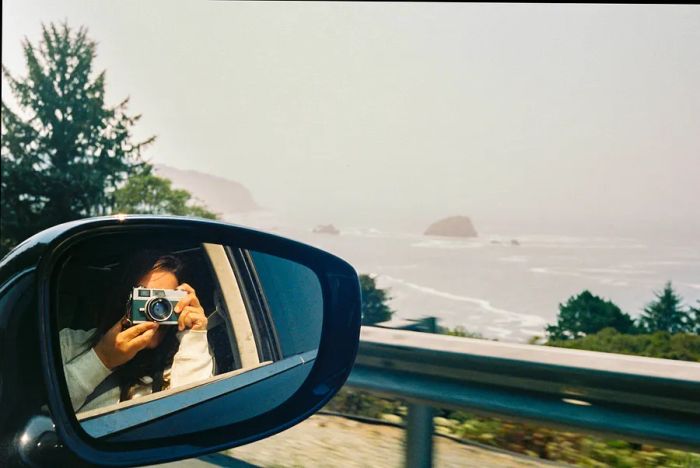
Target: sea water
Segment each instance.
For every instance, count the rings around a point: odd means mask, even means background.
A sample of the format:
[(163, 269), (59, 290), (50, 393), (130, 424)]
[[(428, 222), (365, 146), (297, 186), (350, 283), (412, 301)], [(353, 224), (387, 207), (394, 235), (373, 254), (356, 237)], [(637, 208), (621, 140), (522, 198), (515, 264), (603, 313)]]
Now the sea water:
[(341, 235), (315, 234), (303, 229), (275, 228), (279, 233), (334, 253), (352, 263), (358, 272), (375, 275), (379, 287), (388, 289), (395, 318), (406, 319), (436, 316), (440, 325), (450, 327), (463, 326), (466, 330), (503, 341), (523, 342), (534, 336), (543, 336), (545, 325), (555, 323), (559, 304), (585, 290), (612, 301), (633, 317), (637, 317), (668, 280), (684, 300), (684, 304), (699, 306), (700, 294), (700, 241), (652, 241), (623, 237), (583, 237), (539, 234), (508, 235), (488, 234), (468, 239), (424, 236), (420, 234), (381, 231), (369, 228), (341, 228)]
[[(337, 236), (297, 233), (297, 238), (339, 255), (354, 265), (359, 272), (376, 275), (378, 287), (388, 288), (396, 318), (438, 317), (441, 325), (451, 327), (460, 326), (487, 337), (507, 341), (525, 341), (533, 336), (542, 336), (546, 325), (555, 322), (559, 304), (586, 289), (615, 303), (624, 311), (636, 318), (654, 297), (653, 293), (662, 289), (666, 281), (670, 281), (687, 304), (699, 305), (696, 301), (700, 300), (700, 245), (657, 242), (651, 243), (629, 238), (579, 237), (528, 235), (507, 238), (496, 235), (473, 239), (455, 239), (396, 233), (383, 233), (375, 230), (354, 229)], [(514, 238), (519, 245), (511, 243)]]

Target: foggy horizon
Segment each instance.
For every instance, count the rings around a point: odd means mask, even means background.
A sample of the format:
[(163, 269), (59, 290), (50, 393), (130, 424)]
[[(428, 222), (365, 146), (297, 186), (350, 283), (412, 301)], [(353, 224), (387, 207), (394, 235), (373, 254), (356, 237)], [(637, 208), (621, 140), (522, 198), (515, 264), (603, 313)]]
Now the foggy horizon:
[[(72, 27), (87, 26), (90, 37), (98, 42), (95, 72), (106, 69), (108, 105), (130, 96), (130, 113), (144, 115), (135, 128), (138, 137), (157, 135), (156, 143), (144, 153), (149, 161), (224, 177), (248, 187), (258, 204), (292, 222), (375, 227), (379, 229), (422, 229), (437, 219), (452, 215), (469, 215), (479, 232), (549, 232), (594, 235), (675, 235), (700, 238), (700, 182), (700, 47), (700, 10), (687, 6), (400, 4), (312, 4), (200, 2), (105, 3), (69, 1), (47, 3), (8, 1), (4, 2), (3, 63), (16, 77), (26, 73), (20, 40), (38, 41), (41, 23), (67, 21)], [(3, 77), (3, 100), (9, 98)]]

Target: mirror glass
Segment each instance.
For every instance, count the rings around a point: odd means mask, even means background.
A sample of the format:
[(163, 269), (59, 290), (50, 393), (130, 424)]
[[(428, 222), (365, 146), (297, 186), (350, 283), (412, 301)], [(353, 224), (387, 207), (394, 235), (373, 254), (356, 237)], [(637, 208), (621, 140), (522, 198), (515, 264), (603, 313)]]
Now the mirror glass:
[(138, 435), (131, 429), (225, 396), (230, 399), (232, 411), (199, 420), (186, 428), (174, 427), (172, 435), (221, 426), (256, 416), (284, 402), (302, 385), (312, 366), (320, 342), (323, 313), (323, 294), (317, 274), (304, 265), (276, 256), (229, 245), (163, 235), (103, 235), (75, 245), (57, 267), (53, 291), (62, 365), (73, 410), (85, 431), (92, 436), (102, 438), (110, 436), (148, 438), (148, 432)]

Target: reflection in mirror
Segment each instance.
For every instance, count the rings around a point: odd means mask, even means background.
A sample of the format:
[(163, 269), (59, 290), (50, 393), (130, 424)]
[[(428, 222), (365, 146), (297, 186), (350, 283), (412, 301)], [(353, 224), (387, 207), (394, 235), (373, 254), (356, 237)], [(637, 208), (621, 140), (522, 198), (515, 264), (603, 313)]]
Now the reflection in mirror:
[(63, 368), (73, 409), (86, 432), (95, 437), (104, 437), (233, 392), (248, 395), (256, 386), (269, 392), (276, 377), (286, 382), (281, 389), (262, 398), (267, 406), (244, 403), (221, 422), (230, 423), (252, 417), (282, 403), (301, 386), (311, 367), (320, 341), (323, 311), (322, 291), (317, 275), (305, 266), (282, 258), (233, 246), (173, 239), (159, 244), (127, 241), (121, 238), (102, 237), (87, 241), (74, 248), (59, 268), (55, 289), (57, 321)]

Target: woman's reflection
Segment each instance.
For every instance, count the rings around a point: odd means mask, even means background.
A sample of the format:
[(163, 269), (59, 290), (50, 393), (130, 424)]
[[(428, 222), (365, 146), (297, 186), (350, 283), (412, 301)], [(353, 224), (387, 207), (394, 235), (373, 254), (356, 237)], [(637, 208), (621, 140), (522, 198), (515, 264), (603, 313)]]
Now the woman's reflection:
[[(179, 279), (183, 266), (177, 256), (150, 251), (143, 251), (134, 256), (127, 262), (113, 296), (99, 313), (98, 326), (90, 330), (64, 329), (60, 331), (60, 343), (65, 374), (72, 404), (75, 411), (87, 411), (163, 390), (205, 380), (213, 375), (213, 362), (207, 339), (207, 318), (193, 288)], [(130, 324), (132, 309), (131, 295), (134, 287), (151, 288), (161, 291), (178, 290), (186, 292), (174, 308), (173, 324), (161, 324), (151, 321)]]

